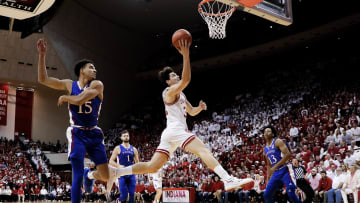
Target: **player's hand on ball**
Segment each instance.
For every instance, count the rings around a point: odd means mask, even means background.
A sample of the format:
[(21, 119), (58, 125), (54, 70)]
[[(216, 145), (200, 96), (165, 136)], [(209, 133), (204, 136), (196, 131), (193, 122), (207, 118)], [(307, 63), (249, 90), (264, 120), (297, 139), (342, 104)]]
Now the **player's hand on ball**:
[(42, 38), (38, 40), (37, 45), (38, 52), (41, 54), (45, 54), (47, 50), (47, 44), (45, 40), (45, 39)]
[(199, 104), (200, 108), (203, 110), (207, 110), (207, 106), (206, 103), (201, 100)]
[(59, 97), (57, 105), (59, 106), (63, 105), (61, 104), (67, 101), (66, 100), (65, 97), (67, 96), (63, 95)]
[(189, 54), (189, 50), (190, 44), (187, 40), (181, 39), (183, 40), (179, 40), (179, 42), (180, 48), (177, 48), (180, 54), (182, 54), (184, 56), (188, 56)]

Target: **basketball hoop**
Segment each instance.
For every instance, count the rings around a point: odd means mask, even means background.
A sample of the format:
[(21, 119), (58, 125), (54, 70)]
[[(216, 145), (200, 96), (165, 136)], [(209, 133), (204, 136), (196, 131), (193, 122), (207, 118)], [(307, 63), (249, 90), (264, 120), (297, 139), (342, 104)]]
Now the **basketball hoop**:
[(198, 6), (198, 10), (200, 14), (207, 24), (208, 25), (209, 33), (209, 37), (213, 39), (224, 39), (226, 36), (226, 27), (227, 21), (231, 16), (236, 9), (236, 8), (233, 7), (215, 0), (204, 0), (200, 2)]

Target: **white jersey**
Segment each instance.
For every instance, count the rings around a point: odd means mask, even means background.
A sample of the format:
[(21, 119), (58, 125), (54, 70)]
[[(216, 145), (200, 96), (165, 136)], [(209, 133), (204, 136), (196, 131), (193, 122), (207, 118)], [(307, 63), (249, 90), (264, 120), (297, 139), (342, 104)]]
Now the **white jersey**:
[(187, 115), (186, 104), (186, 99), (185, 95), (181, 92), (180, 95), (173, 103), (169, 104), (165, 102), (165, 95), (169, 88), (166, 88), (163, 92), (162, 94), (163, 100), (165, 104), (165, 109), (167, 121), (167, 128), (177, 128), (188, 129), (187, 126), (186, 119)]

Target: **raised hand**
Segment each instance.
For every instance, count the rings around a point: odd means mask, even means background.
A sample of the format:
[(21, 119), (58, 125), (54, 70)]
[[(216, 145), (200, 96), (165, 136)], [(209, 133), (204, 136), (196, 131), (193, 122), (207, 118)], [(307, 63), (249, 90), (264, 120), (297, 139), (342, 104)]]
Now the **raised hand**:
[(200, 106), (202, 110), (207, 110), (207, 106), (206, 103), (201, 100), (199, 104), (199, 106)]
[(40, 38), (42, 39), (39, 39), (37, 43), (37, 47), (39, 54), (45, 54), (47, 50), (47, 44), (45, 40), (46, 39)]
[(190, 51), (189, 52), (190, 44), (187, 40), (183, 39), (182, 39), (180, 40), (179, 41), (179, 45), (180, 47), (176, 49), (179, 51), (180, 55), (181, 54), (184, 56), (188, 56)]

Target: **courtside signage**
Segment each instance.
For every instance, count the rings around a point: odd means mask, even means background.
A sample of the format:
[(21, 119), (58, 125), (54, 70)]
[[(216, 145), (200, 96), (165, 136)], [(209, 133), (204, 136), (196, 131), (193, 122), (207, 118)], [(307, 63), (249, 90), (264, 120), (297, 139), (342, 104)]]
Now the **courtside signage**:
[(179, 189), (179, 190), (174, 189), (172, 190), (168, 190), (164, 189), (163, 192), (163, 202), (166, 203), (174, 202), (178, 203), (183, 202), (189, 202), (189, 191), (185, 189), (183, 190)]

